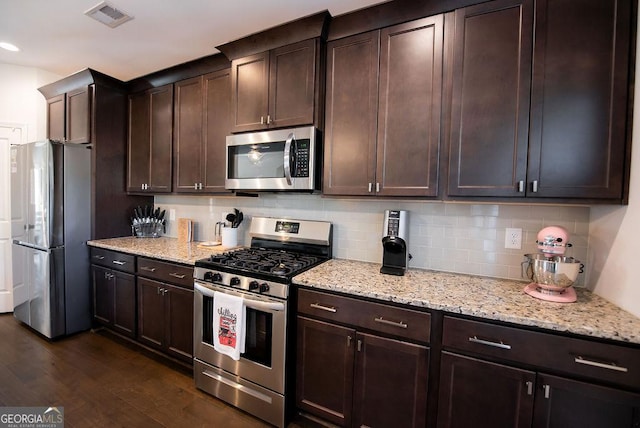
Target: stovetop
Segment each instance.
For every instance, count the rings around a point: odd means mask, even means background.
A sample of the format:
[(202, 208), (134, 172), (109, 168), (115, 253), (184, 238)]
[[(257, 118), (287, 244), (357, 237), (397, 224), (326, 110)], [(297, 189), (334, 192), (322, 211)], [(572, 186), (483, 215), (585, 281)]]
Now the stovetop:
[(288, 251), (260, 248), (247, 248), (213, 255), (208, 258), (196, 262), (196, 267), (222, 270), (222, 271), (275, 280), (282, 279), (289, 280), (294, 276), (326, 260), (327, 259), (318, 256)]

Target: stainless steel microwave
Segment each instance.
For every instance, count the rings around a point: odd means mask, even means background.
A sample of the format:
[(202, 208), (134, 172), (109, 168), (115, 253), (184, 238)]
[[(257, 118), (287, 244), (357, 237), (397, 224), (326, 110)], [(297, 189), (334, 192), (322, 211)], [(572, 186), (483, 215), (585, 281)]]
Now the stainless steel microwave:
[(314, 191), (320, 179), (316, 179), (317, 158), (320, 152), (318, 139), (318, 132), (315, 127), (301, 127), (268, 131), (231, 135), (226, 137), (226, 174), (225, 187), (232, 190), (249, 191)]

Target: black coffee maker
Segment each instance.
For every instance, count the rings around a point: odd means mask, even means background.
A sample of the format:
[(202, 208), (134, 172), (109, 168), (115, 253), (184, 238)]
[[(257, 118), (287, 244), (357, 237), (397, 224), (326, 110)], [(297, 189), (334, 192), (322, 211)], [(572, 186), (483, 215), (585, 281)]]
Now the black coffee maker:
[(408, 211), (394, 210), (386, 210), (383, 225), (383, 236), (382, 240), (383, 250), (383, 260), (380, 272), (384, 274), (403, 276), (408, 265), (408, 261), (411, 257), (408, 251)]

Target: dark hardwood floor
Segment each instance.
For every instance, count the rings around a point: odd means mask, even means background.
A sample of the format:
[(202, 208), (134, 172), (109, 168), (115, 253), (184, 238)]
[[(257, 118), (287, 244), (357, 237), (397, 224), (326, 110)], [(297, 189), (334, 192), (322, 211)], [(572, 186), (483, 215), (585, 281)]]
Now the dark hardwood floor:
[(157, 360), (134, 346), (97, 332), (83, 332), (51, 343), (14, 319), (13, 314), (2, 314), (0, 318), (0, 406), (63, 406), (66, 427), (214, 427), (268, 427), (265, 423), (222, 402), (196, 389), (191, 375), (185, 370)]

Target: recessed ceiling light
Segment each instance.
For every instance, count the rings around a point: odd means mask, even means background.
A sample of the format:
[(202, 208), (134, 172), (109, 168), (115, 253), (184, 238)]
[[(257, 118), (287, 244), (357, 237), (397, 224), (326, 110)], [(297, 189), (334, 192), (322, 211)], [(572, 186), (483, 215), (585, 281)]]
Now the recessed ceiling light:
[(20, 50), (18, 47), (10, 43), (6, 42), (0, 42), (0, 48), (2, 48), (6, 50), (16, 52)]

